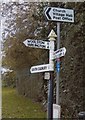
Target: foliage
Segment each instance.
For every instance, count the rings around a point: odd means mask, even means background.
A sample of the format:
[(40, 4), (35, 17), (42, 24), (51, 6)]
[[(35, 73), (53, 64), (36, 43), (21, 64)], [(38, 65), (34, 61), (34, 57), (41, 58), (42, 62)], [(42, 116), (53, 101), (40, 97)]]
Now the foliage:
[[(33, 48), (27, 48), (23, 43), (23, 41), (27, 39), (27, 38), (32, 39), (42, 39), (42, 32), (43, 32), (45, 33), (44, 36), (46, 36), (46, 35), (45, 31), (43, 31), (43, 25), (45, 29), (47, 25), (47, 22), (43, 22), (43, 18), (39, 16), (39, 13), (42, 11), (39, 11), (39, 7), (43, 7), (43, 3), (42, 2), (41, 6), (37, 3), (31, 3), (27, 4), (23, 3), (24, 4), (14, 3), (16, 2), (8, 4), (7, 3), (4, 7), (3, 5), (3, 11), (5, 11), (5, 13), (3, 12), (5, 20), (6, 18), (5, 24), (5, 28), (3, 36), (4, 42), (4, 50), (6, 54), (6, 55), (3, 59), (3, 64), (7, 66), (7, 65), (11, 67), (9, 68), (15, 69), (19, 69), (23, 68), (27, 66), (31, 66), (31, 64), (33, 64), (38, 60), (40, 55), (42, 52), (42, 50), (36, 49), (36, 51), (35, 52)], [(24, 58), (25, 56), (25, 60)]]
[(2, 86), (8, 86), (15, 87), (16, 85), (16, 75), (14, 71), (10, 72), (8, 72), (3, 74), (2, 77)]

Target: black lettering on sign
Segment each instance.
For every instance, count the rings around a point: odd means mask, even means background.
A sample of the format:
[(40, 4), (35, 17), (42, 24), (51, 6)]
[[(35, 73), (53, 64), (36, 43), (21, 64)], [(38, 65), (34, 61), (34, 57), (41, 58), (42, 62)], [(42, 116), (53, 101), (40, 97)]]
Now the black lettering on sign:
[(60, 52), (60, 50), (57, 50), (56, 53)]
[(48, 41), (47, 44), (47, 48), (48, 50), (50, 46), (48, 45), (50, 45)]
[(59, 51), (62, 52), (62, 49)]
[(42, 41), (42, 44), (44, 44), (44, 41)]
[(29, 43), (32, 42), (28, 40), (27, 42)]
[(44, 69), (47, 69), (47, 66), (44, 66)]
[(37, 41), (31, 40), (31, 44), (34, 45), (36, 42)]
[(39, 67), (38, 70), (42, 70), (42, 67)]
[(47, 42), (47, 45), (49, 45), (49, 42)]
[(49, 49), (49, 46), (47, 46), (47, 49)]
[(27, 43), (29, 46), (31, 43), (31, 41), (28, 40)]
[(62, 17), (62, 20), (67, 20), (72, 21), (72, 19), (67, 17)]
[(36, 47), (40, 46), (38, 45), (40, 44), (35, 44)]
[(63, 17), (61, 16), (65, 16), (65, 14), (59, 13), (53, 13), (53, 15), (59, 16)]
[(40, 45), (41, 48), (46, 48), (46, 46), (44, 45)]
[(67, 17), (73, 17), (72, 14), (66, 14)]
[(67, 11), (64, 10), (59, 9), (61, 10), (58, 9), (55, 9), (54, 7), (53, 11), (56, 12), (60, 12), (65, 13)]
[(37, 40), (37, 44), (41, 44), (41, 41), (39, 40)]
[(43, 67), (38, 67), (38, 70), (43, 70), (47, 69), (47, 66), (41, 66)]
[(62, 56), (62, 53), (59, 53), (59, 56)]
[(37, 71), (37, 70), (36, 66), (35, 68), (32, 68), (32, 71)]
[(56, 19), (61, 20), (61, 17), (59, 17), (53, 16), (53, 19)]

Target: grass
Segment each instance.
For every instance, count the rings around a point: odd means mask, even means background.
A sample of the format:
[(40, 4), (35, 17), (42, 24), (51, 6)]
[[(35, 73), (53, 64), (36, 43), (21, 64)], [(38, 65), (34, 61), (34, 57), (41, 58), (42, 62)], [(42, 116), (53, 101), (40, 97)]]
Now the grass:
[(6, 88), (2, 88), (2, 118), (46, 118), (46, 114), (43, 110), (40, 103), (33, 102), (33, 101), (29, 99), (22, 96), (18, 95), (15, 89), (14, 88), (10, 88), (4, 87)]

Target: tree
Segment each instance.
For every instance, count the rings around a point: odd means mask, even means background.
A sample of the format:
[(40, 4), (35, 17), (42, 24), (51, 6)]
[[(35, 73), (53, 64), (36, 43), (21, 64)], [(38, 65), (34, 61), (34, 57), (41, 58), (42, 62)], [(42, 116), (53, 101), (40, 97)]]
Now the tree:
[[(40, 13), (40, 17), (39, 15), (40, 11), (39, 10), (40, 6), (42, 9), (43, 4), (33, 3), (26, 3), (21, 4), (14, 2), (15, 3), (5, 4), (4, 8), (3, 6), (3, 11), (5, 11), (5, 13), (3, 13), (6, 18), (5, 27), (5, 29), (3, 37), (5, 42), (4, 43), (4, 49), (6, 53), (6, 56), (3, 61), (6, 61), (4, 62), (7, 66), (8, 65), (14, 69), (18, 69), (22, 67), (26, 67), (28, 65), (34, 64), (40, 57), (39, 58), (40, 54), (41, 56), (42, 50), (36, 49), (36, 52), (35, 50), (31, 48), (26, 48), (28, 47), (24, 46), (23, 41), (27, 39), (27, 38), (34, 39), (42, 39), (43, 36), (46, 36), (46, 34), (41, 34), (46, 32), (44, 30), (46, 27), (47, 22), (43, 22), (43, 18)], [(25, 60), (24, 58), (25, 56)]]
[[(32, 65), (38, 64), (42, 64), (46, 62), (48, 62), (48, 52), (47, 50), (37, 49), (36, 50), (32, 48), (26, 47), (22, 42), (28, 38), (33, 39), (47, 39), (47, 35), (50, 31), (50, 25), (48, 28), (48, 22), (44, 20), (43, 13), (43, 7), (48, 3), (40, 3), (42, 4), (36, 3), (26, 3), (21, 4), (14, 2), (15, 3), (5, 4), (4, 3), (3, 10), (3, 15), (6, 19), (5, 24), (5, 28), (3, 36), (4, 42), (4, 47), (5, 55), (6, 55), (3, 59), (3, 64), (4, 66), (8, 66), (11, 69), (15, 70), (17, 76), (16, 76), (18, 80), (17, 83), (17, 88), (20, 94), (22, 94), (26, 96), (28, 96), (30, 90), (29, 89), (31, 85), (30, 85), (32, 82), (29, 84), (29, 88), (28, 85), (28, 80), (32, 80), (36, 81), (35, 85), (33, 87), (37, 86), (34, 89), (34, 93), (38, 88), (39, 93), (36, 92), (35, 95), (33, 96), (37, 96), (36, 94), (39, 94), (40, 92), (40, 87), (42, 82), (38, 80), (40, 78), (41, 81), (42, 77), (37, 75), (33, 75), (36, 77), (31, 77), (33, 76), (29, 74), (29, 70)], [(32, 94), (34, 94), (33, 91)], [(44, 58), (44, 62), (43, 60)]]
[(16, 87), (16, 75), (14, 71), (10, 72), (7, 72), (2, 75), (2, 86), (9, 87)]

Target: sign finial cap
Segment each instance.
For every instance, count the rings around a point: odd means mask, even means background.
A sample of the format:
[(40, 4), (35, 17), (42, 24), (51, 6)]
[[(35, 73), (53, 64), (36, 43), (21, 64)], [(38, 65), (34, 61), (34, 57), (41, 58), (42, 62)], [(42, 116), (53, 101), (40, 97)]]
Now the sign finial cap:
[(49, 35), (48, 34), (48, 38), (56, 38), (57, 36), (53, 29), (52, 29)]

